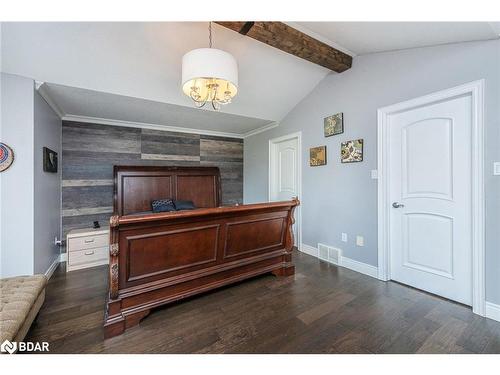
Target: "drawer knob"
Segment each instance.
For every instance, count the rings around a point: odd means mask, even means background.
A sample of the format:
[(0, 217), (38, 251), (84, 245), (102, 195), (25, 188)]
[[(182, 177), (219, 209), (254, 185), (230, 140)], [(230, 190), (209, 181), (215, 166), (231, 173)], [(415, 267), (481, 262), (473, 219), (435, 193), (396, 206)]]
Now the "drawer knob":
[(90, 243), (94, 242), (95, 239), (93, 238), (91, 239), (85, 239), (84, 242), (86, 243)]
[(88, 251), (90, 252), (86, 252), (83, 254), (88, 255), (93, 255), (94, 253), (94, 251)]

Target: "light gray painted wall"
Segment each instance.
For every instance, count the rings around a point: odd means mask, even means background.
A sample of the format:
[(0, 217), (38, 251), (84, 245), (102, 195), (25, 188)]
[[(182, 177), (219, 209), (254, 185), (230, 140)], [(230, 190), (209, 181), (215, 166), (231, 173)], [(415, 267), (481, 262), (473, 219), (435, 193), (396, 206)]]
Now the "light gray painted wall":
[[(492, 176), (492, 162), (500, 159), (500, 41), (464, 43), (375, 54), (355, 57), (352, 69), (340, 74), (330, 74), (298, 105), (289, 113), (277, 128), (245, 139), (244, 152), (244, 203), (267, 201), (268, 177), (268, 139), (302, 130), (303, 186), (303, 243), (315, 246), (319, 242), (342, 248), (345, 256), (373, 265), (377, 265), (377, 183), (370, 178), (370, 170), (377, 168), (376, 145), (377, 109), (382, 107), (483, 78), (486, 80), (485, 97), (485, 179), (486, 213), (486, 293), (488, 301), (500, 304), (500, 176)], [(341, 165), (339, 158), (341, 141), (364, 138), (364, 162)], [(344, 112), (345, 134), (327, 138), (323, 137), (323, 118), (338, 112)], [(311, 146), (327, 145), (328, 165), (321, 167), (308, 167), (308, 151)], [(365, 236), (365, 247), (356, 247), (354, 240), (357, 234)], [(340, 241), (342, 231), (350, 236), (347, 244)]]
[(1, 98), (1, 140), (12, 148), (14, 152), (14, 162), (10, 168), (0, 174), (1, 194), (1, 225), (0, 230), (1, 260), (1, 277), (5, 277), (26, 274), (33, 274), (34, 266), (33, 248), (34, 240), (34, 177), (33, 173), (34, 153), (34, 130), (33, 126), (34, 116), (34, 84), (33, 80), (23, 77), (2, 73)]
[[(34, 239), (34, 273), (44, 273), (59, 256), (60, 251), (59, 247), (54, 245), (54, 237), (60, 238), (61, 224), (61, 153), (62, 121), (45, 101), (38, 92), (35, 92), (34, 99)], [(58, 153), (59, 163), (58, 173), (43, 172), (43, 147), (47, 147)]]

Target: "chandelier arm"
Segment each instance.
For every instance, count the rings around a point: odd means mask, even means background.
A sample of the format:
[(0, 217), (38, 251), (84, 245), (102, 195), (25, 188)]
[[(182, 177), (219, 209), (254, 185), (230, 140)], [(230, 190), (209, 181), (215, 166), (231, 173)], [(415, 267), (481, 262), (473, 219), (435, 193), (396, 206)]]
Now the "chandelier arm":
[(203, 105), (209, 100), (210, 94), (210, 90), (207, 90), (207, 92), (205, 98), (201, 99), (199, 98), (197, 99), (192, 96), (192, 92), (195, 91), (192, 89), (190, 93), (190, 96), (192, 100), (196, 103), (203, 103)]
[(218, 102), (216, 101), (212, 101), (212, 106), (215, 111), (219, 111), (220, 110), (220, 106)]
[(200, 98), (199, 94), (195, 94), (197, 95), (196, 97), (194, 93), (196, 92), (193, 90), (191, 90), (190, 93), (190, 95), (189, 95), (192, 100), (196, 102), (199, 101), (199, 96)]
[(218, 96), (219, 86), (216, 81), (214, 87), (213, 96), (212, 100), (216, 100), (216, 101), (218, 100)]
[(205, 102), (195, 102), (195, 104), (196, 108), (200, 108), (204, 107), (207, 102), (208, 101), (203, 101)]
[(216, 83), (211, 86), (212, 97), (211, 95), (211, 102), (212, 106), (215, 111), (217, 111), (221, 108), (217, 105), (217, 92), (218, 86)]

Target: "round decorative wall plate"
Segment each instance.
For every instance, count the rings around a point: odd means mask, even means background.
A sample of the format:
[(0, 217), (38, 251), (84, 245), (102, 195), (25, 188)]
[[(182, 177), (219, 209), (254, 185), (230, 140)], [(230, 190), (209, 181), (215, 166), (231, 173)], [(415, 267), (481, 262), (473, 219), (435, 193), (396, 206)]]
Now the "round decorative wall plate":
[(12, 149), (7, 145), (3, 143), (0, 142), (0, 172), (2, 172), (9, 168), (13, 162), (14, 158), (14, 154)]

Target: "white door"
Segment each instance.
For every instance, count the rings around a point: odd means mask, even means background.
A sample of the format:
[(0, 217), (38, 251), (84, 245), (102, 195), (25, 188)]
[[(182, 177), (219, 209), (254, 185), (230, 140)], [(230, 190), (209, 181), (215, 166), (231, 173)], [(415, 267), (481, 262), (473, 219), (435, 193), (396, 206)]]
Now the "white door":
[(472, 305), (472, 197), (471, 192), (472, 171), (471, 167), (472, 103), (470, 96), (461, 96), (390, 115), (388, 125), (390, 141), (389, 152), (390, 168), (389, 172), (390, 222), (390, 278), (395, 280), (468, 305)]
[[(270, 190), (269, 195), (270, 201), (286, 201), (299, 196), (299, 140), (297, 136), (280, 140), (270, 140)], [(299, 224), (298, 218), (300, 214), (300, 207), (295, 210), (295, 223), (293, 227), (295, 243), (296, 247), (300, 243), (299, 232), (298, 228)]]

